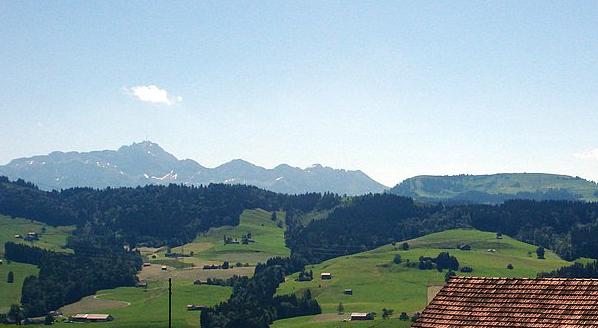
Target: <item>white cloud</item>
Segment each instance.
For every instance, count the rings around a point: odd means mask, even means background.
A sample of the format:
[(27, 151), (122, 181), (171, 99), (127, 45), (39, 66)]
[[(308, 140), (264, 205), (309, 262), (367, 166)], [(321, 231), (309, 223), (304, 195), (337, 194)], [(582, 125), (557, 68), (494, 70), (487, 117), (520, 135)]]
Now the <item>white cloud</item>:
[(577, 158), (587, 160), (594, 160), (598, 161), (598, 148), (596, 148), (584, 152), (576, 153), (573, 155)]
[(139, 100), (145, 102), (170, 106), (180, 102), (183, 100), (181, 96), (175, 96), (169, 95), (165, 89), (162, 89), (155, 85), (142, 85), (140, 86), (134, 86), (127, 89), (128, 92)]

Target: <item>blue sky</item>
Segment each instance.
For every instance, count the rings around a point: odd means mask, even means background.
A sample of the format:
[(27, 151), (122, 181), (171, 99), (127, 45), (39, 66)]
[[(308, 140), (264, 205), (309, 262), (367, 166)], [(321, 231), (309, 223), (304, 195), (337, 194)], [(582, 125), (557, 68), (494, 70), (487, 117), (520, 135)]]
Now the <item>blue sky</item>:
[(238, 157), (269, 168), (281, 163), (304, 167), (317, 162), (338, 168), (359, 169), (389, 186), (417, 174), (441, 174), (515, 172), (547, 172), (577, 175), (598, 181), (598, 1), (411, 1), (243, 1), (184, 2), (130, 1), (1, 1), (0, 6), (0, 140), (0, 164), (14, 158), (63, 150), (112, 149), (149, 138), (180, 158), (191, 158), (209, 167)]

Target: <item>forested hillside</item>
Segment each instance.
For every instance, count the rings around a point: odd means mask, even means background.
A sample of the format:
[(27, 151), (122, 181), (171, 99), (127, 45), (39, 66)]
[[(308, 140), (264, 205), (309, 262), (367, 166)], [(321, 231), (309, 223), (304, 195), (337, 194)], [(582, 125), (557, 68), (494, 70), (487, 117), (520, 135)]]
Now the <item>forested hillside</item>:
[(49, 192), (41, 190), (32, 184), (21, 180), (10, 182), (6, 177), (0, 177), (0, 213), (13, 216), (30, 218), (52, 225), (76, 225), (94, 230), (107, 229), (118, 234), (131, 246), (142, 244), (156, 246), (168, 245), (177, 246), (193, 240), (198, 232), (225, 225), (238, 225), (241, 212), (246, 209), (260, 208), (268, 210), (289, 209), (307, 211), (317, 208), (333, 208), (339, 201), (339, 197), (332, 194), (318, 194), (288, 195), (278, 194), (249, 186), (221, 184), (212, 184), (208, 186), (184, 186), (180, 185), (156, 186), (152, 185), (134, 188), (109, 188), (101, 190), (86, 188), (76, 188)]
[(471, 205), (451, 206), (416, 204), (411, 199), (388, 194), (364, 196), (353, 198), (347, 206), (337, 208), (324, 220), (314, 221), (306, 226), (294, 225), (289, 233), (287, 242), (294, 254), (307, 258), (310, 263), (367, 250), (395, 241), (413, 238), (432, 232), (453, 228), (470, 226), (482, 230), (504, 233), (520, 240), (552, 249), (565, 259), (583, 257), (598, 258), (598, 241), (595, 237), (598, 233), (598, 203), (591, 203), (572, 201), (548, 201), (514, 200), (498, 205)]
[(481, 203), (492, 204), (499, 203), (512, 199), (551, 200), (585, 200), (598, 201), (598, 185), (594, 182), (577, 177), (553, 174), (533, 173), (506, 173), (504, 174), (480, 175), (430, 176), (417, 176), (405, 180), (391, 189), (390, 192), (398, 195), (411, 197), (420, 201), (454, 203)]

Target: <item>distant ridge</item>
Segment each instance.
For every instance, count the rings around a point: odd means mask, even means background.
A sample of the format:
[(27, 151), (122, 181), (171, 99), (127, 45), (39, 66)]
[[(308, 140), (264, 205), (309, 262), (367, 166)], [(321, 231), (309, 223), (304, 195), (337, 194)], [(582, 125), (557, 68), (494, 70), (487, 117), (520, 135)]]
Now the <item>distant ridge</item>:
[(247, 184), (282, 193), (328, 192), (351, 195), (380, 192), (388, 188), (375, 181), (359, 170), (351, 171), (326, 167), (316, 164), (303, 170), (283, 163), (272, 169), (263, 168), (240, 159), (233, 160), (214, 168), (207, 168), (190, 159), (180, 160), (163, 149), (158, 144), (148, 141), (121, 147), (117, 150), (108, 150), (85, 152), (63, 152), (57, 151), (44, 155), (16, 159), (5, 165), (0, 167), (0, 174), (13, 179), (21, 178), (36, 184), (41, 188), (47, 190), (75, 187), (91, 187), (96, 188), (128, 186), (132, 187), (150, 184), (167, 184), (172, 183), (194, 185), (214, 183)]
[(500, 173), (488, 175), (471, 175), (437, 176), (426, 175), (418, 176), (407, 179), (389, 190), (390, 192), (399, 195), (411, 197), (422, 201), (464, 203), (499, 203), (509, 199), (562, 200), (575, 200), (598, 201), (598, 185), (591, 181), (578, 177), (541, 173)]

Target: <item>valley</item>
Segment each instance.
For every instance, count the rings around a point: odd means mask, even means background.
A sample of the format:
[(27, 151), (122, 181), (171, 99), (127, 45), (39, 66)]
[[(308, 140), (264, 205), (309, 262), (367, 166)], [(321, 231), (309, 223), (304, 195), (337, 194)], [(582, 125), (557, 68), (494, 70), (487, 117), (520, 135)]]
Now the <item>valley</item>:
[[(163, 327), (167, 322), (168, 279), (173, 281), (173, 321), (176, 327), (192, 327), (201, 322), (204, 327), (217, 327), (220, 322), (231, 322), (229, 327), (236, 327), (249, 320), (255, 320), (255, 327), (268, 322), (274, 327), (409, 327), (411, 316), (423, 310), (434, 290), (439, 290), (447, 278), (449, 262), (455, 275), (487, 277), (533, 277), (571, 265), (575, 261), (593, 264), (594, 249), (583, 233), (592, 233), (596, 203), (518, 201), (497, 205), (443, 206), (416, 202), (409, 198), (386, 194), (345, 197), (329, 194), (281, 195), (246, 186), (214, 185), (200, 188), (174, 185), (99, 190), (77, 189), (51, 193), (39, 190), (27, 182), (0, 182), (0, 211), (9, 215), (23, 213), (53, 223), (76, 223), (68, 226), (0, 215), (4, 262), (0, 268), (3, 301), (0, 305), (5, 312), (13, 304), (23, 301), (23, 311), (43, 314), (46, 309), (59, 309), (65, 316), (56, 318), (58, 327), (66, 325), (66, 318), (79, 313), (109, 313), (115, 320), (94, 325), (109, 327)], [(371, 313), (374, 321), (348, 322), (351, 313)], [(20, 199), (30, 207), (10, 207), (6, 199)], [(555, 246), (554, 252), (547, 246), (539, 259), (537, 243)], [(37, 302), (60, 297), (52, 306)], [(187, 305), (202, 306), (203, 311), (188, 311)], [(8, 283), (8, 271), (14, 271), (14, 282)], [(27, 241), (14, 235), (36, 236)], [(28, 283), (24, 281), (27, 275), (37, 276)], [(331, 279), (322, 279), (322, 273), (331, 273)], [(94, 223), (86, 220), (86, 215), (96, 218)], [(512, 232), (498, 235), (494, 230)], [(383, 309), (393, 312), (383, 317)], [(519, 223), (527, 219), (525, 229)], [(78, 286), (88, 287), (83, 293)]]

